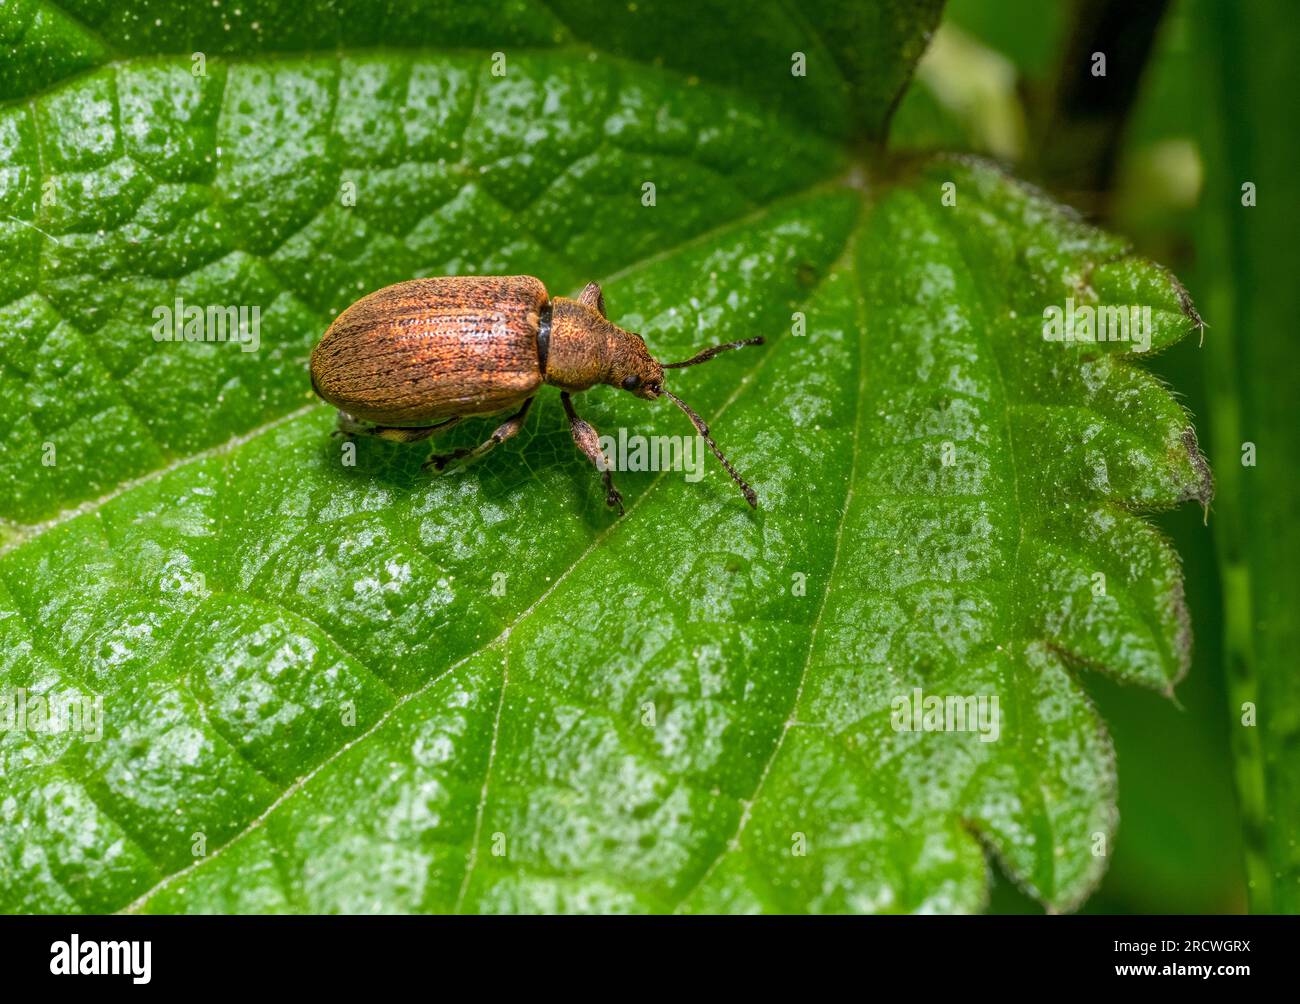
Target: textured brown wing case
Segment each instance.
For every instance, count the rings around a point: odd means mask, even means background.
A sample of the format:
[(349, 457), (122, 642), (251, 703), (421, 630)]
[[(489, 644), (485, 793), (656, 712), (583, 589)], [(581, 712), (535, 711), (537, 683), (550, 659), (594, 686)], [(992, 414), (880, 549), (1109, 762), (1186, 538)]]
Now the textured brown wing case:
[(335, 320), (312, 354), (317, 393), (330, 403), (357, 418), (384, 424), (420, 425), (456, 415), (488, 414), (510, 408), (535, 392), (542, 384), (537, 351), (539, 313), (549, 297), (538, 279), (526, 276), (502, 277), (448, 277), (411, 280), (381, 289), (357, 301)]

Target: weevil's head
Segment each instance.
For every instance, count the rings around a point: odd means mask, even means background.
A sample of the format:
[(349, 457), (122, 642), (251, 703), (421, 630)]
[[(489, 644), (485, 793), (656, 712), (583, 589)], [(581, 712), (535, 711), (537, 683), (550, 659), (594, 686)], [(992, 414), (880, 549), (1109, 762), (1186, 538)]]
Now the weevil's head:
[(619, 338), (611, 355), (610, 376), (606, 382), (622, 389), (642, 399), (653, 400), (661, 395), (664, 378), (664, 368), (651, 354), (640, 335), (619, 329)]

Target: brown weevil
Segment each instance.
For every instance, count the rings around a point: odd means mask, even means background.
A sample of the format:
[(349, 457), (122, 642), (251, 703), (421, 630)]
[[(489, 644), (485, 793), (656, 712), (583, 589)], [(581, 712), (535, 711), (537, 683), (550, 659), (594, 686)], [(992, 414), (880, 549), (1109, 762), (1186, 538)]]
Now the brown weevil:
[(604, 383), (650, 401), (664, 395), (684, 412), (753, 508), (757, 496), (720, 451), (701, 416), (663, 386), (664, 370), (698, 365), (727, 350), (764, 342), (761, 336), (714, 346), (680, 362), (662, 364), (651, 355), (642, 337), (607, 320), (602, 290), (590, 282), (576, 299), (549, 296), (542, 282), (531, 276), (415, 278), (363, 296), (335, 319), (313, 351), (310, 364), (312, 386), (317, 395), (339, 410), (337, 434), (374, 436), (401, 443), (418, 442), (452, 427), (467, 417), (510, 412), (487, 441), (474, 448), (431, 456), (424, 466), (442, 470), (453, 460), (471, 462), (520, 431), (536, 393), (544, 383), (558, 387), (575, 443), (602, 474), (607, 504), (623, 513), (622, 496), (616, 490), (595, 429), (576, 414), (570, 395)]

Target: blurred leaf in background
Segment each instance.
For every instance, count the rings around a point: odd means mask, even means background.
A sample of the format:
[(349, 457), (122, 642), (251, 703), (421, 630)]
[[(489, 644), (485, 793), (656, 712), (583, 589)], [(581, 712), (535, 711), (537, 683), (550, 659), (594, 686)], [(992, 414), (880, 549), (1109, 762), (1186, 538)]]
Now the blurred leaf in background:
[(1296, 662), (1300, 647), (1300, 475), (1300, 365), (1297, 360), (1300, 307), (1300, 205), (1296, 177), (1300, 146), (1295, 109), (1300, 86), (1295, 57), (1300, 50), (1300, 20), (1293, 5), (1215, 0), (1189, 2), (1194, 55), (1189, 64), (1201, 112), (1194, 117), (1204, 159), (1204, 188), (1195, 228), (1195, 279), (1207, 311), (1217, 320), (1204, 361), (1220, 493), (1214, 509), (1214, 525), (1224, 584), (1223, 659), (1230, 693), (1227, 710), (1241, 799), (1252, 910), (1291, 913), (1300, 912), (1300, 675)]
[(1070, 12), (1067, 0), (950, 0), (932, 43), (918, 65), (915, 80), (902, 99), (891, 123), (889, 142), (893, 149), (959, 148), (992, 156), (1017, 166), (1026, 158), (1032, 111), (1042, 103), (1058, 69)]

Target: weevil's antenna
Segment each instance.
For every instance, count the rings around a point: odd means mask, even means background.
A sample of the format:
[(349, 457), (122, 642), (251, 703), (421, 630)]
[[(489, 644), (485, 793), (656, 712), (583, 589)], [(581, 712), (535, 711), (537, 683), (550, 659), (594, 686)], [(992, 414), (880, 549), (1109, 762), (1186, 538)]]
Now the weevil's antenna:
[(764, 344), (765, 340), (763, 335), (751, 338), (722, 344), (703, 350), (687, 360), (678, 362), (661, 364), (664, 369), (670, 369), (683, 368), (700, 364), (709, 360), (722, 352), (746, 346)]
[[(726, 471), (739, 487), (749, 505), (757, 509), (757, 497), (754, 491), (729, 462), (712, 439), (707, 425), (701, 417), (683, 401), (666, 389), (660, 387), (661, 392), (686, 414)], [(735, 343), (734, 345), (720, 346), (716, 351), (747, 343)]]

